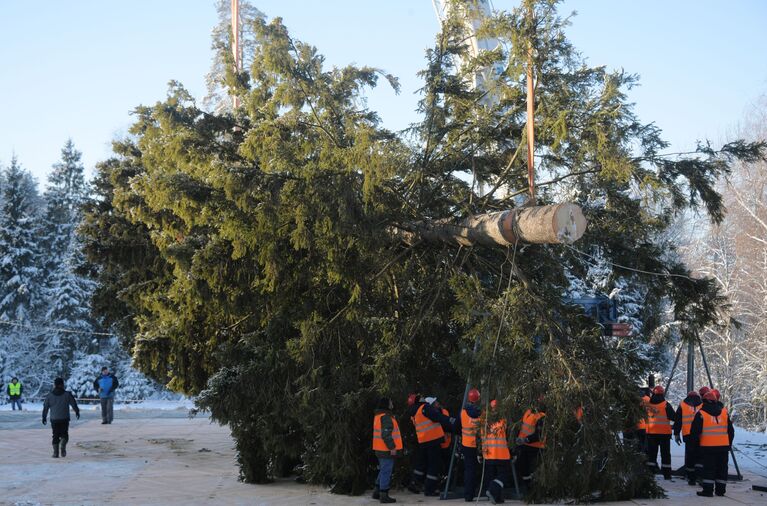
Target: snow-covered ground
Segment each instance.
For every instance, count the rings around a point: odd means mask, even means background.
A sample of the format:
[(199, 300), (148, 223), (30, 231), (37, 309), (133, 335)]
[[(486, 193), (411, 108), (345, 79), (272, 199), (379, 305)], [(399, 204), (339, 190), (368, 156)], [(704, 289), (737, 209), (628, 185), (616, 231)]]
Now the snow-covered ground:
[(736, 427), (736, 431), (734, 444), (735, 448), (735, 456), (742, 471), (746, 470), (765, 479), (764, 485), (767, 486), (767, 433), (759, 432), (750, 432), (740, 428)]
[[(179, 400), (148, 400), (137, 402), (124, 403), (116, 401), (114, 405), (114, 410), (188, 410), (194, 408), (194, 401), (188, 398), (184, 398)], [(37, 411), (41, 412), (43, 408), (43, 402), (31, 402), (23, 404), (23, 410), (33, 412)], [(89, 404), (79, 403), (80, 410), (100, 410), (100, 404)], [(0, 411), (11, 411), (11, 404), (0, 405)]]

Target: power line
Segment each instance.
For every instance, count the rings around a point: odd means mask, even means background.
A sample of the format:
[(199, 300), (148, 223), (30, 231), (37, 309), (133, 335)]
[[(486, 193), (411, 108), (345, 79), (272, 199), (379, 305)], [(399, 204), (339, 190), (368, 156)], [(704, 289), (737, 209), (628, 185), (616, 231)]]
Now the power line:
[(663, 277), (676, 277), (686, 279), (690, 281), (695, 281), (694, 279), (686, 275), (671, 273), (662, 273), (644, 270), (618, 264), (606, 259), (601, 259), (579, 250), (567, 244), (563, 243), (564, 246), (583, 256), (587, 257), (597, 262), (604, 262), (618, 268), (639, 273)]
[(108, 337), (115, 336), (117, 334), (106, 332), (101, 332), (58, 327), (44, 326), (30, 322), (29, 323), (19, 320), (10, 320), (5, 319), (0, 320), (0, 324), (32, 330), (55, 332), (74, 334), (83, 334)]

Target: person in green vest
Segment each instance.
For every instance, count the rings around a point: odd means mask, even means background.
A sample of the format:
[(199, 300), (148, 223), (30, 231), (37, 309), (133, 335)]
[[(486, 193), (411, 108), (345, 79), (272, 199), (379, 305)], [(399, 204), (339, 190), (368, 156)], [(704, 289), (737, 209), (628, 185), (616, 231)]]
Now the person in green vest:
[(18, 410), (22, 411), (21, 397), (23, 390), (23, 386), (21, 382), (15, 377), (13, 377), (11, 383), (7, 387), (7, 392), (11, 402), (13, 410), (16, 410), (16, 406), (18, 406)]

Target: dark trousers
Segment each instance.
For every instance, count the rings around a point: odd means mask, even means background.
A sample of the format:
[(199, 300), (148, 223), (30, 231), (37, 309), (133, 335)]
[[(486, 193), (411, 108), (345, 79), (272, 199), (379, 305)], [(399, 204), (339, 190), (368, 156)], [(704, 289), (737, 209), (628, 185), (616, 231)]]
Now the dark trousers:
[(18, 410), (22, 410), (21, 397), (17, 395), (11, 395), (10, 398), (12, 406), (12, 410), (16, 410), (17, 405), (18, 406)]
[(647, 465), (654, 468), (657, 464), (657, 457), (658, 451), (660, 448), (661, 460), (661, 464), (660, 468), (665, 479), (670, 479), (671, 475), (671, 454), (670, 449), (671, 439), (671, 435), (649, 434), (647, 436)]
[(101, 404), (102, 422), (111, 423), (113, 419), (113, 408), (114, 398), (110, 397), (111, 398), (101, 398), (100, 402)]
[(54, 446), (58, 445), (61, 439), (68, 442), (68, 436), (69, 420), (51, 420), (52, 438), (52, 443)]
[(715, 489), (716, 495), (724, 495), (726, 490), (728, 471), (728, 462), (729, 456), (727, 447), (714, 447), (714, 449), (701, 448), (701, 455), (703, 463), (702, 482), (703, 491), (710, 493)]
[(465, 499), (472, 499), (475, 497), (476, 489), (476, 478), (477, 456), (477, 449), (475, 448), (462, 446), (462, 450), (464, 466), (464, 495)]
[(496, 502), (503, 502), (503, 489), (509, 480), (510, 468), (510, 460), (496, 460), (486, 459), (484, 463), (484, 474), (483, 489), (488, 491), (495, 498)]
[(517, 475), (521, 477), (523, 484), (529, 487), (532, 482), (532, 476), (535, 470), (541, 450), (540, 448), (533, 447), (526, 445), (521, 445), (519, 448), (519, 455), (516, 462), (516, 467)]
[(636, 450), (641, 453), (646, 454), (647, 451), (646, 446), (646, 431), (644, 430), (631, 429), (623, 432), (623, 440), (625, 445), (633, 445)]
[(434, 493), (439, 482), (439, 476), (442, 466), (441, 458), (442, 456), (442, 450), (440, 447), (441, 440), (435, 440), (423, 444), (419, 444), (416, 456), (416, 462), (413, 472), (413, 482), (418, 485), (424, 484), (424, 493), (429, 494)]
[(689, 441), (689, 436), (682, 436), (685, 444), (685, 472), (689, 482), (694, 482), (702, 469), (702, 461), (700, 463), (698, 447)]

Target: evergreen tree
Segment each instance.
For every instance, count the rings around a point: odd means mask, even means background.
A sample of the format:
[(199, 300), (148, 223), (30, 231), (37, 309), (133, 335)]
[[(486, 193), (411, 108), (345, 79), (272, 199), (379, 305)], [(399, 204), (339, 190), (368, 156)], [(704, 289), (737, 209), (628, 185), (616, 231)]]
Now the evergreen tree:
[(32, 318), (34, 310), (38, 308), (42, 297), (36, 287), (40, 272), (36, 260), (37, 247), (36, 243), (38, 195), (35, 182), (31, 174), (22, 168), (14, 155), (10, 164), (3, 173), (2, 200), (2, 208), (0, 212), (0, 318), (21, 323), (27, 322)]
[[(367, 67), (326, 68), (314, 47), (291, 38), (280, 20), (250, 19), (256, 42), (248, 79), (227, 80), (244, 105), (231, 113), (205, 114), (181, 86), (173, 82), (166, 101), (138, 109), (131, 140), (115, 144), (117, 157), (99, 166), (98, 199), (89, 205), (86, 221), (87, 253), (102, 286), (94, 299), (100, 315), (117, 323), (140, 369), (177, 390), (199, 395), (199, 406), (233, 429), (243, 480), (261, 482), (299, 465), (308, 481), (333, 485), (334, 491), (359, 493), (370, 484), (370, 415), (375, 397), (383, 393), (404, 400), (408, 391), (432, 392), (456, 409), (467, 376), (482, 386), (484, 399), (498, 398), (501, 413), (513, 422), (543, 393), (547, 404), (547, 446), (531, 499), (615, 499), (659, 494), (640, 457), (615, 437), (642, 415), (634, 383), (650, 369), (650, 356), (630, 343), (603, 337), (595, 322), (562, 301), (575, 279), (608, 292), (621, 287), (643, 301), (650, 315), (634, 307), (624, 315), (642, 322), (634, 341), (643, 343), (661, 323), (651, 310), (668, 303), (686, 339), (714, 320), (722, 298), (709, 279), (691, 279), (663, 234), (675, 212), (702, 207), (717, 221), (725, 212), (713, 182), (728, 173), (731, 160), (764, 157), (764, 144), (731, 143), (716, 151), (706, 144), (687, 157), (666, 157), (659, 129), (638, 121), (624, 93), (636, 77), (587, 66), (567, 41), (553, 1), (530, 1), (520, 10), (501, 14), (484, 28), (511, 49), (483, 55), (458, 70), (453, 56), (466, 54), (466, 23), (456, 8), (428, 56), (421, 107), (424, 120), (411, 130), (415, 143), (382, 129), (375, 113), (364, 107), (363, 89), (376, 85), (381, 72)], [(524, 96), (528, 40), (533, 48), (538, 81), (539, 174), (552, 178), (539, 184), (539, 204), (569, 199), (582, 205), (591, 223), (579, 246), (517, 245), (507, 251), (426, 243), (402, 244), (390, 230), (418, 221), (453, 219), (518, 205), (515, 188), (525, 187)], [(468, 86), (473, 68), (499, 61), (505, 69), (497, 84), (501, 99), (496, 108), (480, 108), (481, 92)], [(478, 195), (464, 175), (473, 174), (496, 190)], [(588, 277), (595, 263), (608, 266), (598, 284)], [(572, 416), (579, 406), (584, 410), (583, 427)]]
[(48, 186), (45, 193), (45, 209), (43, 223), (43, 238), (40, 254), (44, 277), (46, 305), (44, 319), (48, 327), (67, 329), (67, 331), (46, 330), (38, 336), (39, 340), (46, 343), (48, 349), (57, 350), (51, 365), (56, 375), (66, 377), (73, 357), (76, 353), (87, 354), (97, 350), (91, 333), (94, 329), (94, 323), (90, 315), (90, 302), (95, 284), (78, 273), (85, 260), (80, 239), (77, 234), (77, 229), (82, 219), (82, 208), (88, 197), (89, 189), (84, 176), (84, 167), (81, 161), (82, 154), (75, 149), (73, 142), (70, 138), (61, 150), (61, 161), (53, 165), (53, 170), (48, 177)]

